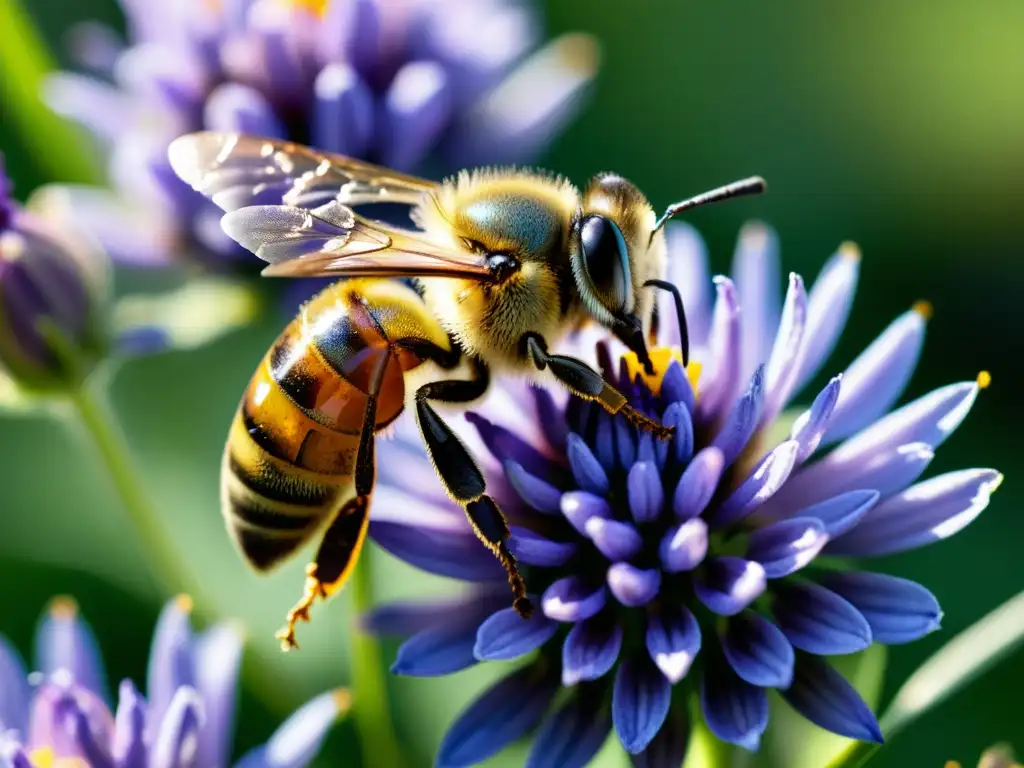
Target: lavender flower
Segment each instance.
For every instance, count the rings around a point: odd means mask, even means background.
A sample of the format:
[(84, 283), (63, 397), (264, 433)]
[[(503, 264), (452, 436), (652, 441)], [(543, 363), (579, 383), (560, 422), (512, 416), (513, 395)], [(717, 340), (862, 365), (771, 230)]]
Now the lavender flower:
[(219, 229), (220, 211), (179, 181), (168, 165), (165, 148), (175, 136), (199, 129), (231, 130), (283, 138), (433, 176), (471, 164), (531, 161), (570, 118), (596, 69), (596, 45), (587, 35), (567, 35), (528, 56), (539, 37), (539, 22), (527, 4), (510, 0), (238, 0), (161, 3), (121, 0), (130, 32), (125, 46), (109, 31), (92, 25), (78, 29), (73, 41), (77, 57), (90, 74), (61, 73), (48, 83), (46, 97), (55, 110), (84, 124), (109, 153), (109, 176), (117, 194), (77, 187), (74, 209), (87, 229), (96, 232), (115, 260), (136, 264), (163, 264), (188, 256), (210, 263), (210, 257), (244, 253)]
[[(189, 622), (190, 600), (181, 596), (167, 604), (157, 624), (148, 667), (146, 697), (128, 679), (120, 683), (116, 709), (112, 709), (101, 656), (89, 626), (78, 617), (76, 605), (67, 598), (56, 598), (39, 626), (36, 639), (36, 672), (28, 676), (16, 651), (0, 634), (0, 768), (41, 768), (51, 766), (106, 768), (145, 768), (149, 766), (219, 768), (229, 761), (236, 705), (237, 679), (242, 653), (242, 633), (236, 626), (224, 623), (195, 636)], [(339, 690), (317, 696), (294, 713), (265, 744), (244, 755), (236, 765), (241, 768), (297, 768), (307, 765), (315, 756), (328, 729), (349, 706), (347, 692)]]
[[(483, 461), (489, 488), (513, 522), (512, 546), (540, 609), (526, 622), (509, 609), (503, 573), (440, 491), (407, 423), (382, 460), (372, 533), (382, 547), (424, 570), (474, 583), (466, 594), (441, 605), (403, 604), (381, 607), (367, 619), (374, 631), (407, 636), (392, 669), (400, 675), (431, 676), (451, 673), (479, 662), (527, 657), (524, 664), (480, 696), (449, 729), (436, 760), (440, 767), (479, 763), (521, 736), (537, 731), (528, 766), (582, 766), (592, 759), (612, 727), (637, 766), (680, 765), (688, 740), (687, 694), (698, 697), (706, 726), (720, 739), (755, 751), (768, 722), (767, 688), (777, 688), (793, 708), (822, 728), (856, 739), (880, 742), (883, 736), (869, 707), (823, 656), (855, 653), (875, 643), (904, 644), (939, 628), (941, 612), (935, 597), (918, 583), (852, 567), (849, 560), (906, 551), (955, 534), (981, 513), (1002, 476), (992, 469), (961, 470), (920, 481), (936, 449), (963, 420), (988, 376), (944, 387), (891, 411), (914, 370), (924, 337), (927, 307), (921, 304), (896, 319), (843, 373), (831, 379), (792, 422), (781, 416), (788, 403), (822, 368), (847, 320), (859, 274), (859, 252), (848, 244), (826, 263), (810, 291), (794, 273), (782, 303), (775, 293), (779, 270), (775, 236), (764, 225), (748, 225), (741, 234), (732, 276), (708, 280), (703, 242), (690, 227), (675, 224), (669, 234), (671, 280), (684, 292), (696, 364), (684, 371), (678, 349), (679, 331), (671, 305), (659, 304), (657, 376), (644, 377), (630, 352), (614, 363), (607, 340), (597, 342), (596, 360), (638, 409), (676, 428), (670, 442), (658, 442), (575, 397), (563, 404), (548, 390), (503, 381), (474, 413), (459, 434)], [(598, 336), (575, 340), (582, 357)]]

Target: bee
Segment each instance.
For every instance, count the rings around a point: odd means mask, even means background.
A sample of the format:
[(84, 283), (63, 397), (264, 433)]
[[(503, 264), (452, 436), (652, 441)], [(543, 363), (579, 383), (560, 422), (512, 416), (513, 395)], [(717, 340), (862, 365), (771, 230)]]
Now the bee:
[[(673, 291), (686, 351), (684, 309), (676, 288), (664, 280), (666, 249), (662, 227), (668, 219), (696, 205), (764, 191), (763, 179), (753, 177), (674, 204), (659, 217), (637, 187), (619, 175), (601, 172), (581, 191), (564, 178), (540, 171), (500, 168), (464, 171), (441, 184), (288, 142), (231, 133), (202, 132), (181, 137), (171, 144), (168, 157), (177, 175), (226, 211), (221, 224), (227, 234), (267, 263), (265, 276), (342, 278), (305, 304), (266, 354), (244, 394), (230, 430), (222, 466), (222, 509), (228, 530), (245, 559), (258, 571), (269, 571), (319, 533), (319, 549), (308, 567), (304, 591), (278, 635), (285, 649), (295, 646), (295, 623), (308, 620), (311, 604), (339, 592), (355, 565), (366, 536), (375, 474), (375, 436), (411, 406), (429, 456), (448, 495), (464, 509), (474, 531), (506, 569), (516, 612), (527, 618), (532, 609), (515, 559), (508, 547), (509, 528), (475, 461), (431, 403), (468, 404), (484, 396), (493, 371), (552, 377), (569, 391), (663, 439), (671, 432), (631, 407), (626, 398), (585, 362), (550, 351), (568, 331), (594, 320), (632, 349), (649, 374), (653, 370), (645, 341), (653, 314), (652, 288)], [(409, 213), (409, 227), (370, 218), (364, 206), (395, 203)], [(406, 382), (425, 370), (427, 380), (407, 394)], [(418, 290), (397, 278), (415, 278)]]

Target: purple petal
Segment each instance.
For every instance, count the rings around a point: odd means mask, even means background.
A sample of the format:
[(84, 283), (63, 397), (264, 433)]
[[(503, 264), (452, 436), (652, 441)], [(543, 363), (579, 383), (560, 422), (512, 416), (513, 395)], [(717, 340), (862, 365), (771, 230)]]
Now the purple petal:
[(607, 573), (607, 583), (612, 593), (621, 604), (631, 607), (637, 607), (645, 605), (656, 597), (661, 585), (661, 572), (656, 569), (640, 569), (628, 563), (622, 562), (616, 562), (609, 567)]
[(150, 768), (179, 768), (193, 763), (194, 750), (201, 731), (204, 726), (203, 702), (197, 691), (189, 686), (183, 686), (175, 691), (163, 718), (152, 725), (159, 724), (152, 746), (149, 764)]
[[(678, 361), (673, 360), (663, 376), (661, 384), (660, 395), (663, 401), (674, 406), (681, 406), (688, 420), (691, 412), (695, 405), (695, 395), (688, 376)], [(690, 429), (692, 433), (692, 422)]]
[(809, 292), (807, 303), (807, 316), (803, 355), (795, 390), (798, 391), (814, 377), (831, 354), (847, 322), (858, 282), (860, 259), (860, 252), (853, 243), (843, 243), (839, 249), (823, 266)]
[[(706, 245), (698, 231), (690, 225), (681, 221), (670, 221), (665, 228), (668, 257), (667, 280), (677, 286), (683, 299), (691, 344), (696, 347), (706, 346), (711, 316), (710, 285)], [(680, 346), (679, 329), (674, 322), (662, 322), (659, 328), (659, 343), (663, 346)], [(657, 300), (659, 315), (662, 319), (674, 317), (674, 306), (672, 298), (667, 292), (659, 291)]]
[(675, 573), (692, 570), (705, 560), (709, 546), (708, 527), (702, 518), (697, 517), (688, 520), (680, 525), (670, 528), (659, 545), (659, 556), (663, 570), (669, 573)]
[[(555, 541), (518, 526), (511, 526), (510, 530), (512, 535), (508, 542), (509, 549), (518, 560), (525, 564), (543, 567), (556, 567), (564, 564), (576, 553), (577, 547), (575, 543), (569, 542)], [(600, 518), (594, 518), (595, 523)]]
[(548, 717), (534, 738), (534, 742), (526, 762), (526, 768), (585, 768), (602, 747), (611, 728), (611, 723), (606, 709), (586, 695), (577, 694), (556, 712)]
[(721, 429), (715, 437), (712, 445), (722, 452), (725, 466), (730, 466), (741, 453), (753, 435), (760, 420), (764, 391), (764, 367), (760, 366), (754, 373), (747, 392), (735, 402)]
[(742, 380), (747, 380), (758, 366), (768, 360), (772, 342), (772, 335), (779, 326), (779, 294), (780, 274), (778, 247), (778, 239), (773, 230), (757, 221), (744, 225), (740, 233), (731, 271), (741, 310), (740, 316), (741, 340), (741, 365), (739, 373)]
[(345, 3), (327, 3), (319, 29), (318, 50), (321, 61), (349, 61), (361, 72), (371, 72), (377, 64), (381, 52), (382, 36), (382, 3), (378, 0), (353, 0)]
[(415, 526), (386, 521), (376, 520), (370, 522), (370, 532), (377, 544), (395, 556), (423, 570), (443, 576), (470, 581), (503, 581), (506, 577), (503, 569), (495, 557), (470, 533), (468, 528), (452, 530), (445, 526)]
[(237, 700), (237, 685), (240, 668), (244, 638), (241, 627), (230, 624), (221, 624), (213, 627), (200, 635), (195, 642), (195, 685), (204, 702), (205, 724), (198, 734), (198, 743), (195, 760), (197, 765), (227, 766), (232, 741)]
[(27, 723), (26, 718), (29, 708), (31, 691), (27, 681), (26, 672), (22, 659), (12, 644), (0, 634), (0, 723), (4, 729), (14, 729), (24, 734)]
[(579, 487), (585, 491), (601, 496), (607, 493), (610, 486), (608, 478), (603, 468), (586, 443), (580, 436), (574, 433), (569, 433), (567, 447), (567, 455), (572, 473)]
[(383, 159), (386, 166), (406, 171), (417, 166), (436, 143), (451, 116), (453, 96), (447, 74), (439, 63), (427, 61), (405, 63), (395, 75), (385, 97), (386, 109), (390, 124), (390, 133), (384, 136)]
[(246, 85), (231, 82), (220, 85), (212, 91), (205, 104), (203, 121), (206, 128), (211, 130), (243, 133), (276, 138), (285, 136), (285, 130), (274, 112), (273, 107), (259, 91)]
[(875, 642), (890, 645), (908, 643), (940, 628), (942, 612), (937, 600), (932, 593), (915, 582), (884, 574), (861, 572), (829, 572), (820, 577), (821, 583), (847, 600), (864, 616), (871, 628)]
[(79, 758), (97, 768), (108, 768), (111, 764), (108, 749), (113, 737), (114, 721), (109, 710), (96, 694), (74, 683), (68, 670), (62, 668), (36, 689), (31, 706), (26, 745), (31, 750), (50, 747), (55, 758)]
[(399, 647), (391, 672), (397, 675), (420, 677), (432, 677), (450, 674), (469, 667), (477, 663), (474, 653), (480, 617), (472, 614), (464, 618), (444, 623), (438, 623), (413, 635)]
[(319, 694), (296, 710), (274, 733), (266, 744), (245, 756), (242, 760), (235, 764), (235, 768), (304, 768), (312, 762), (319, 752), (328, 732), (342, 714), (351, 708), (351, 696), (344, 688)]
[(779, 582), (774, 588), (776, 599), (772, 611), (778, 626), (796, 648), (820, 655), (836, 655), (853, 653), (867, 648), (872, 642), (871, 630), (864, 616), (849, 602), (830, 590), (816, 584)]
[(671, 697), (671, 685), (665, 677), (644, 654), (623, 661), (618, 670), (614, 681), (612, 704), (612, 719), (620, 741), (627, 752), (633, 754), (639, 753), (648, 746), (664, 723), (668, 713)]
[(791, 273), (782, 317), (765, 371), (765, 403), (761, 416), (761, 425), (770, 424), (788, 403), (794, 391), (802, 357), (807, 307), (807, 299), (802, 278), (795, 273)]
[(642, 549), (643, 540), (636, 528), (631, 524), (614, 520), (601, 518), (595, 516), (588, 520), (585, 527), (586, 533), (600, 552), (611, 561), (629, 560)]
[(677, 518), (684, 521), (699, 516), (707, 506), (715, 492), (725, 466), (724, 454), (717, 448), (709, 446), (697, 453), (687, 467), (680, 479), (673, 498), (673, 509)]
[[(685, 406), (678, 402), (674, 402), (666, 410), (662, 417), (663, 425), (674, 430), (669, 446), (668, 456), (673, 467), (682, 467), (687, 465), (693, 455), (694, 445), (694, 430), (690, 412)], [(664, 385), (661, 391), (664, 395)]]
[(524, 619), (512, 608), (507, 608), (495, 613), (483, 622), (477, 631), (473, 654), (478, 660), (485, 661), (512, 660), (538, 648), (552, 638), (559, 627), (558, 623), (548, 618), (541, 612), (535, 612), (530, 619)]
[(882, 502), (869, 511), (855, 528), (837, 541), (829, 544), (827, 551), (831, 554), (874, 556), (897, 553), (920, 547), (953, 535), (968, 525), (987, 507), (991, 494), (1001, 485), (1003, 475), (992, 469), (969, 469), (949, 473), (924, 481)]
[(830, 441), (842, 439), (857, 432), (885, 414), (897, 400), (905, 388), (916, 367), (924, 341), (927, 311), (922, 304), (898, 317), (849, 367), (844, 374), (844, 389), (825, 438)]
[(534, 399), (538, 423), (549, 446), (560, 455), (565, 454), (568, 431), (563, 410), (556, 405), (550, 392), (545, 387), (531, 386), (529, 390)]
[(791, 428), (790, 437), (799, 443), (800, 447), (797, 453), (797, 465), (801, 464), (814, 453), (821, 441), (829, 425), (835, 407), (840, 395), (842, 375), (833, 378), (816, 397), (810, 408), (798, 417)]
[(702, 641), (700, 629), (696, 619), (690, 611), (683, 606), (672, 609), (663, 609), (660, 613), (650, 615), (647, 620), (645, 643), (650, 657), (671, 684), (677, 683), (685, 677), (700, 650)]
[(636, 430), (630, 425), (626, 419), (618, 418), (612, 420), (615, 443), (615, 451), (618, 464), (623, 467), (633, 466), (637, 458), (637, 451)]
[(606, 601), (606, 592), (603, 586), (592, 587), (577, 576), (569, 576), (554, 582), (543, 594), (541, 603), (544, 614), (557, 621), (575, 622), (594, 616), (603, 608)]
[(622, 628), (611, 616), (598, 616), (575, 624), (566, 636), (562, 653), (562, 685), (572, 686), (581, 681), (598, 679), (610, 670), (618, 659), (622, 641)]
[(671, 708), (666, 721), (648, 746), (641, 752), (630, 756), (632, 768), (675, 768), (682, 765), (689, 744), (690, 726), (685, 706), (677, 705)]
[(607, 413), (603, 411), (597, 413), (596, 420), (596, 427), (593, 442), (595, 455), (607, 473), (616, 469), (617, 457), (614, 435), (613, 417)]
[(507, 603), (507, 589), (503, 587), (492, 591), (475, 591), (444, 601), (424, 602), (420, 600), (403, 603), (393, 603), (377, 606), (362, 618), (360, 629), (377, 635), (407, 637), (434, 626), (448, 624), (466, 617), (471, 613), (478, 613), (480, 620)]
[(822, 522), (826, 536), (831, 539), (841, 536), (855, 526), (879, 500), (880, 494), (874, 490), (854, 490), (834, 497), (823, 502), (809, 506), (797, 512), (795, 517), (804, 518), (816, 518)]
[(436, 758), (436, 768), (453, 768), (472, 765), (483, 761), (502, 750), (505, 746), (532, 731), (542, 719), (558, 689), (557, 680), (536, 667), (527, 665), (501, 680), (482, 694), (461, 713), (445, 735)]
[(543, 513), (556, 514), (559, 510), (562, 493), (559, 489), (542, 479), (527, 472), (520, 463), (510, 460), (506, 460), (503, 465), (507, 479), (512, 487), (524, 502), (532, 508)]
[(760, 564), (737, 557), (726, 556), (710, 559), (694, 580), (694, 589), (697, 596), (709, 609), (721, 615), (730, 616), (740, 612), (764, 592), (766, 587), (766, 575), (764, 569)]
[(796, 440), (790, 440), (780, 444), (765, 456), (754, 470), (712, 514), (709, 522), (712, 527), (719, 528), (742, 520), (777, 492), (787, 480), (795, 464), (800, 445)]
[(720, 413), (729, 406), (740, 385), (740, 310), (733, 283), (727, 278), (719, 276), (714, 279), (717, 295), (710, 332), (708, 359), (714, 361), (711, 371), (702, 374), (700, 399), (697, 405), (698, 420), (705, 423), (714, 422)]
[(166, 603), (157, 622), (151, 647), (147, 672), (147, 694), (149, 719), (147, 725), (147, 739), (157, 739), (157, 729), (163, 721), (174, 697), (179, 688), (194, 685), (195, 666), (193, 648), (193, 636), (190, 621), (192, 599), (182, 595)]
[(352, 66), (342, 61), (333, 61), (325, 66), (316, 77), (314, 84), (315, 97), (311, 127), (313, 143), (319, 149), (359, 157), (365, 153), (372, 138), (374, 126), (374, 106), (372, 93)]
[(47, 106), (57, 114), (75, 121), (104, 141), (115, 141), (131, 118), (131, 101), (124, 92), (97, 78), (68, 72), (61, 72), (50, 75), (43, 81), (41, 95)]
[(722, 638), (722, 649), (725, 657), (738, 676), (749, 684), (761, 687), (787, 688), (792, 682), (794, 663), (794, 649), (781, 631), (771, 622), (759, 615), (751, 612), (746, 612), (729, 620), (727, 631)]
[(708, 729), (721, 740), (737, 745), (749, 751), (757, 751), (768, 720), (768, 702), (765, 690), (742, 680), (718, 652), (709, 653), (702, 678), (700, 692), (701, 706)]
[(853, 687), (826, 661), (815, 656), (801, 653), (797, 655), (793, 684), (786, 690), (782, 691), (782, 695), (793, 708), (810, 721), (831, 732), (854, 739), (876, 743), (883, 743), (883, 737), (878, 724), (870, 709)]
[(504, 464), (511, 461), (521, 465), (525, 471), (543, 480), (550, 480), (553, 468), (552, 463), (540, 452), (512, 431), (489, 420), (475, 411), (470, 411), (465, 414), (466, 421), (474, 426), (481, 439), (493, 456)]
[(560, 504), (560, 508), (563, 514), (580, 534), (586, 535), (586, 522), (593, 517), (608, 519), (612, 518), (612, 509), (608, 503), (603, 497), (584, 491), (573, 491), (563, 494)]
[(627, 494), (630, 512), (637, 523), (648, 523), (654, 521), (659, 515), (664, 502), (664, 491), (662, 486), (660, 473), (655, 465), (646, 461), (640, 461), (633, 465), (627, 476)]
[(818, 518), (801, 516), (770, 524), (754, 531), (750, 537), (746, 557), (762, 564), (769, 579), (781, 578), (803, 568), (812, 561), (829, 540), (823, 524)]
[(53, 600), (36, 630), (35, 643), (35, 667), (47, 678), (60, 669), (67, 669), (76, 684), (96, 694), (105, 701), (110, 701), (103, 661), (95, 636), (87, 623), (79, 617), (77, 604), (70, 598), (60, 597)]
[(144, 733), (146, 721), (146, 702), (130, 680), (125, 679), (120, 685), (118, 706), (116, 711), (114, 736), (112, 744), (112, 755), (115, 765), (119, 768), (145, 768), (148, 749), (144, 739)]

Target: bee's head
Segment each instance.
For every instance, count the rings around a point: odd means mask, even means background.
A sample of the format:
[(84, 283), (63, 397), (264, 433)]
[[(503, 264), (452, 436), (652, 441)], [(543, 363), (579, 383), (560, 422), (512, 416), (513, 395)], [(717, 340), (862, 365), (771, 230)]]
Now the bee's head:
[(663, 237), (652, 237), (656, 216), (647, 199), (635, 185), (618, 175), (605, 173), (593, 177), (586, 190), (574, 229), (575, 236), (571, 254), (572, 267), (577, 289), (585, 307), (593, 318), (611, 331), (636, 354), (645, 367), (650, 366), (645, 340), (653, 309), (653, 295), (643, 287), (646, 281), (663, 276), (665, 254)]

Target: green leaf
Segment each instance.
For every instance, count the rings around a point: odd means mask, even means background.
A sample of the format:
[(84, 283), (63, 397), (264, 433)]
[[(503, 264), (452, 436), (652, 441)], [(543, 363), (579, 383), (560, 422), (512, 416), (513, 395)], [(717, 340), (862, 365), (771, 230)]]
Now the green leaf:
[(41, 98), (45, 78), (54, 71), (55, 65), (29, 16), (18, 0), (0, 0), (0, 28), (3, 32), (3, 41), (0, 47), (0, 98), (3, 104), (4, 119), (10, 121), (20, 133), (24, 147), (46, 174), (56, 179), (86, 182), (96, 181), (100, 176), (81, 134), (71, 125), (48, 108)]
[[(833, 762), (857, 747), (859, 742), (832, 734), (809, 722), (793, 710), (776, 692), (771, 693), (771, 715), (763, 746), (755, 761), (751, 764), (751, 768), (772, 768), (779, 765), (788, 768), (821, 768), (837, 764)], [(877, 707), (882, 691), (888, 651), (884, 646), (875, 644), (861, 653), (829, 658), (830, 662), (853, 686), (873, 710)]]

